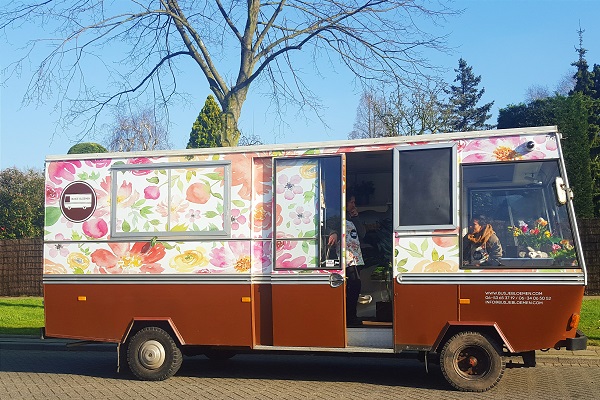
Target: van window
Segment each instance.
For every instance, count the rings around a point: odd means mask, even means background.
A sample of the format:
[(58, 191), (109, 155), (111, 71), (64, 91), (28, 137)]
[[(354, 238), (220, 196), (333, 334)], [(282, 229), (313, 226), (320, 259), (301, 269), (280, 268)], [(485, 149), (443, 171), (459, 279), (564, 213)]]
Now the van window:
[(394, 170), (397, 177), (394, 181), (395, 200), (394, 204), (395, 230), (444, 229), (452, 229), (457, 227), (456, 192), (457, 181), (456, 152), (456, 145), (450, 144), (415, 146), (401, 148), (396, 148), (394, 155)]
[(127, 164), (115, 165), (112, 170), (112, 190), (111, 203), (112, 213), (111, 228), (113, 237), (153, 237), (158, 235), (170, 237), (195, 236), (229, 236), (231, 222), (229, 214), (230, 162), (206, 162), (184, 164), (155, 164), (135, 165)]
[[(550, 268), (573, 266), (578, 265), (567, 207), (557, 203), (553, 186), (556, 177), (560, 175), (557, 161), (536, 161), (493, 164), (463, 165), (462, 170), (463, 192), (462, 196), (464, 200), (461, 224), (463, 233), (462, 254), (464, 267), (499, 267)], [(473, 240), (468, 240), (469, 228), (473, 221), (480, 219), (491, 226), (501, 245), (502, 253), (498, 261), (492, 260), (480, 262), (473, 259), (470, 250)]]

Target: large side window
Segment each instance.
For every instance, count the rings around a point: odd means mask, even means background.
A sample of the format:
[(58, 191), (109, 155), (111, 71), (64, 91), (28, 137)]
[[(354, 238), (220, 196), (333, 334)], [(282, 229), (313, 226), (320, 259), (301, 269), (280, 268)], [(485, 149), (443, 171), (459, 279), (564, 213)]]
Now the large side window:
[(230, 162), (207, 162), (206, 163), (170, 164), (123, 164), (112, 166), (112, 189), (111, 204), (113, 237), (192, 236), (228, 236), (230, 231), (229, 199), (230, 187)]
[(451, 229), (457, 226), (456, 188), (457, 180), (456, 145), (441, 144), (437, 145), (415, 146), (395, 149), (394, 158), (394, 168), (396, 176), (394, 183), (395, 201), (394, 205), (395, 225), (395, 230), (444, 229)]
[[(462, 245), (463, 266), (470, 268), (474, 266), (488, 267), (556, 268), (558, 266), (576, 266), (577, 261), (569, 217), (565, 206), (557, 203), (553, 185), (556, 177), (560, 175), (557, 161), (536, 161), (492, 164), (464, 165), (462, 169), (463, 193), (463, 210), (461, 222), (464, 237)], [(479, 225), (484, 230), (488, 224), (493, 230), (492, 242), (498, 240), (501, 251), (494, 250), (489, 246), (482, 246), (485, 238), (476, 243), (480, 236), (474, 233), (475, 225)]]

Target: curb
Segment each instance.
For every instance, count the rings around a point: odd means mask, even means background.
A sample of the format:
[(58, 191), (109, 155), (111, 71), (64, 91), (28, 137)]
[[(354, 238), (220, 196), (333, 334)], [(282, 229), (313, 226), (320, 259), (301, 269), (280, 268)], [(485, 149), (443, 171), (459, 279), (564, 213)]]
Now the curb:
[[(18, 335), (0, 335), (0, 350), (26, 350), (49, 351), (91, 351), (112, 352), (116, 351), (117, 343), (108, 343), (62, 339), (41, 338), (36, 336)], [(536, 356), (536, 361), (538, 365), (587, 365), (600, 366), (600, 346), (588, 346), (587, 350), (581, 350), (575, 351), (550, 349), (546, 351), (539, 350), (535, 352)], [(522, 357), (518, 356), (506, 357), (506, 363), (515, 366), (522, 365)]]
[(72, 340), (66, 339), (59, 339), (41, 338), (36, 336), (20, 335), (0, 335), (0, 350), (26, 350), (49, 351), (101, 351), (105, 352), (112, 351), (116, 351), (117, 345), (114, 343), (108, 343)]

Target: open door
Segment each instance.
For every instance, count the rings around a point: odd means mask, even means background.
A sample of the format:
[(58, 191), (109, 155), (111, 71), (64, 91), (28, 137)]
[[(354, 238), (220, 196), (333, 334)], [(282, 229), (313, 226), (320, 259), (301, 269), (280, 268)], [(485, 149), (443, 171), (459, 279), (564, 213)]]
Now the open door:
[(322, 157), (274, 158), (275, 193), (274, 198), (274, 262), (272, 279), (273, 341), (274, 346), (315, 347), (345, 347), (345, 295), (342, 270), (343, 260), (343, 241), (333, 246), (327, 246), (328, 236), (331, 232), (343, 232), (345, 222), (342, 216), (344, 192), (343, 179), (344, 155)]

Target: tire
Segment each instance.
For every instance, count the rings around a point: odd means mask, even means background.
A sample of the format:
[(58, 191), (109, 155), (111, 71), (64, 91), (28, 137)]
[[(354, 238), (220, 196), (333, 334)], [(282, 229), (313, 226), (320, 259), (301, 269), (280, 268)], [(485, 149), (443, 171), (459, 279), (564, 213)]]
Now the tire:
[(181, 351), (170, 335), (165, 330), (155, 327), (145, 327), (134, 335), (129, 342), (127, 349), (127, 359), (129, 368), (134, 375), (141, 380), (159, 381), (164, 380), (174, 375), (179, 369), (183, 360)]
[(492, 388), (500, 381), (505, 369), (505, 362), (502, 357), (502, 349), (494, 340), (485, 335), (475, 332), (461, 332), (450, 338), (444, 346), (440, 355), (440, 366), (445, 379), (455, 388), (461, 391), (476, 392), (483, 392)]

